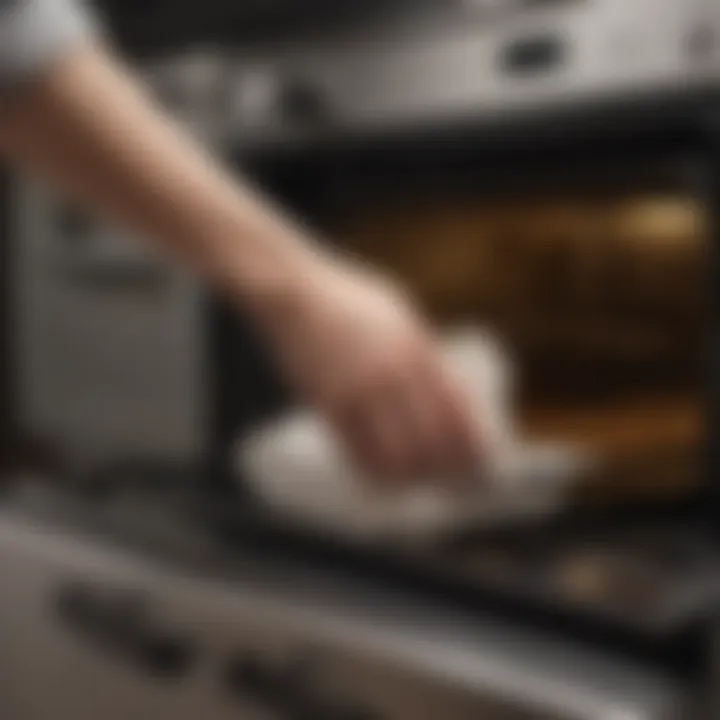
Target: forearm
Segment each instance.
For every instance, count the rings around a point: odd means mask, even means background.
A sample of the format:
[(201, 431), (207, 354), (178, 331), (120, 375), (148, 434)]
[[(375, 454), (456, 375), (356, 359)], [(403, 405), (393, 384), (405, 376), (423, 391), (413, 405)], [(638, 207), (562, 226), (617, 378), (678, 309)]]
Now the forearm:
[(0, 111), (0, 149), (14, 164), (40, 174), (84, 204), (165, 247), (240, 300), (263, 307), (283, 300), (296, 291), (295, 285), (316, 266), (315, 252), (297, 228), (285, 221), (227, 173), (161, 113), (115, 60), (99, 48), (87, 46), (70, 54), (37, 81), (8, 99)]
[[(340, 434), (347, 451), (381, 476), (399, 477), (433, 468), (456, 474), (459, 460), (474, 470), (478, 454), (475, 428), (464, 397), (444, 369), (431, 332), (394, 285), (354, 264), (327, 260), (303, 233), (236, 181), (166, 118), (111, 56), (91, 44), (83, 16), (73, 19), (80, 0), (0, 0), (0, 11), (12, 5), (16, 14), (0, 23), (0, 69), (0, 153), (16, 165), (40, 175), (89, 208), (163, 246), (251, 311), (268, 338), (277, 363), (299, 398), (311, 403)], [(46, 22), (51, 8), (59, 22)]]

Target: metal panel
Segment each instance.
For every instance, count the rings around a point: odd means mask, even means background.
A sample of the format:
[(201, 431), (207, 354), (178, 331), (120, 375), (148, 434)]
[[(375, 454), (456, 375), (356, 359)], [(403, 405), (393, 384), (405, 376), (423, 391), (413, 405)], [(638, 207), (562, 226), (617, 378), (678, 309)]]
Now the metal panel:
[[(235, 71), (234, 104), (236, 112), (230, 129), (239, 144), (267, 139), (291, 140), (308, 130), (288, 112), (287, 97), (299, 82), (321, 108), (321, 123), (311, 127), (312, 132), (369, 130), (463, 117), (485, 118), (499, 114), (532, 112), (611, 97), (683, 89), (720, 80), (720, 51), (713, 45), (699, 57), (691, 44), (699, 29), (717, 21), (702, 4), (704, 0), (640, 0), (630, 3), (619, 0), (597, 0), (593, 2), (540, 5), (506, 16), (494, 23), (468, 21), (430, 29), (419, 26), (414, 32), (399, 27), (339, 40), (269, 46), (266, 51), (257, 50), (240, 57)], [(540, 40), (555, 43), (557, 58), (531, 72), (510, 71), (505, 60), (517, 43)]]
[(58, 199), (35, 185), (23, 184), (17, 186), (18, 200), (16, 222), (16, 321), (15, 365), (17, 369), (20, 423), (24, 433), (51, 441), (72, 459), (85, 460), (133, 456), (178, 461), (194, 457), (204, 446), (206, 408), (203, 383), (205, 366), (202, 319), (203, 296), (199, 287), (181, 271), (147, 253), (137, 242), (94, 224), (83, 239), (64, 228)]
[[(355, 717), (350, 711), (385, 720), (476, 720), (667, 720), (677, 717), (681, 696), (671, 684), (641, 669), (572, 645), (479, 618), (473, 621), (412, 602), (334, 583), (322, 585), (307, 578), (248, 567), (245, 579), (202, 581), (125, 553), (3, 516), (0, 520), (0, 572), (11, 581), (0, 599), (0, 683), (13, 686), (13, 697), (27, 718), (67, 720), (150, 718), (222, 720), (242, 714), (242, 718)], [(53, 605), (58, 590), (78, 581), (102, 594), (97, 597), (140, 597), (151, 618), (191, 639), (198, 653), (191, 673), (174, 683), (162, 684), (143, 673), (142, 668), (91, 643), (59, 620)], [(289, 705), (280, 705), (251, 682), (227, 685), (229, 664), (235, 662), (268, 669), (281, 696), (291, 686), (302, 690)], [(299, 714), (311, 701), (319, 711), (308, 716)], [(326, 715), (318, 714), (326, 708), (337, 708)]]

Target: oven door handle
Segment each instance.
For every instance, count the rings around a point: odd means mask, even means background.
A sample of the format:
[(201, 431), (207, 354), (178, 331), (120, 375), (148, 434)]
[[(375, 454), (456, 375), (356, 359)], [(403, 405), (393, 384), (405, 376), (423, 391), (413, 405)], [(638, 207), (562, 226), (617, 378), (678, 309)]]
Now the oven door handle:
[(174, 680), (185, 678), (192, 670), (197, 654), (193, 644), (179, 633), (163, 629), (157, 629), (150, 619), (146, 599), (138, 593), (110, 591), (83, 583), (70, 583), (61, 587), (54, 597), (54, 607), (56, 615), (67, 629), (97, 650), (124, 661), (143, 673), (159, 679)]

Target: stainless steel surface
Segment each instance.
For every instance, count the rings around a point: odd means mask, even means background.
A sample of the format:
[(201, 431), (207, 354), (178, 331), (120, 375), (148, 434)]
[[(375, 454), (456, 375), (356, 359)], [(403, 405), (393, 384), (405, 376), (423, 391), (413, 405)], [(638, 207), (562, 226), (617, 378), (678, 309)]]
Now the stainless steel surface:
[[(51, 442), (68, 460), (79, 465), (93, 466), (123, 458), (171, 462), (193, 461), (207, 449), (209, 429), (207, 318), (203, 308), (207, 297), (200, 282), (137, 238), (90, 217), (67, 220), (68, 207), (46, 188), (20, 178), (15, 183), (14, 241), (15, 368), (18, 381), (19, 426), (22, 433)], [(145, 69), (144, 79), (157, 99), (200, 143), (217, 148), (222, 96), (218, 84), (225, 68), (222, 57), (209, 52), (191, 52)]]
[(205, 435), (204, 354), (201, 313), (202, 291), (184, 272), (158, 258), (133, 239), (94, 222), (88, 228), (68, 227), (63, 218), (64, 207), (57, 198), (34, 184), (19, 182), (16, 187), (14, 294), (16, 313), (14, 348), (20, 428), (23, 433), (49, 440), (75, 463), (96, 462), (130, 456), (179, 461), (194, 457), (202, 449)]
[[(336, 710), (326, 717), (351, 717), (350, 711), (385, 720), (477, 720), (667, 720), (678, 717), (680, 694), (668, 683), (640, 669), (575, 646), (493, 622), (437, 613), (433, 608), (343, 586), (337, 582), (322, 584), (247, 562), (246, 577), (231, 582), (198, 579), (99, 542), (92, 544), (60, 531), (44, 528), (5, 514), (0, 515), (0, 571), (6, 583), (0, 598), (0, 687), (10, 690), (2, 698), (12, 709), (6, 720), (125, 720), (129, 718), (222, 720), (232, 718), (283, 720), (300, 717), (300, 708), (275, 708), (250, 687), (228, 689), (228, 662), (269, 669), (282, 682), (294, 668), (304, 668), (306, 675), (292, 675), (301, 681), (302, 697)], [(53, 604), (61, 589), (78, 582), (108, 598), (139, 593), (152, 620), (192, 641), (197, 661), (186, 676), (162, 683), (123, 657), (108, 653), (59, 620)]]
[[(420, 20), (413, 26), (398, 25), (353, 38), (278, 45), (241, 54), (234, 66), (233, 108), (229, 131), (240, 145), (266, 140), (289, 142), (303, 137), (309, 123), (314, 133), (322, 133), (325, 127), (342, 132), (417, 125), (462, 116), (485, 118), (498, 114), (542, 112), (567, 103), (575, 104), (610, 97), (683, 89), (720, 80), (720, 18), (715, 7), (704, 0), (587, 0), (583, 2), (537, 3), (499, 15), (496, 21), (447, 13), (453, 21), (424, 25)], [(314, 124), (296, 116), (291, 99), (299, 87), (312, 98), (322, 122)], [(700, 51), (695, 40), (700, 32), (704, 35)]]

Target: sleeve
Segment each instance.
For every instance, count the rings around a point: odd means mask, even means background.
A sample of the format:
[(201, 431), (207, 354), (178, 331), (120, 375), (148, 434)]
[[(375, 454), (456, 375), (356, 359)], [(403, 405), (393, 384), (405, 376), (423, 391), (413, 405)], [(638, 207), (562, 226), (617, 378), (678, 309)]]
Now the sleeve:
[(15, 85), (43, 70), (60, 56), (85, 39), (92, 36), (95, 31), (94, 22), (80, 0), (0, 0), (0, 88)]

